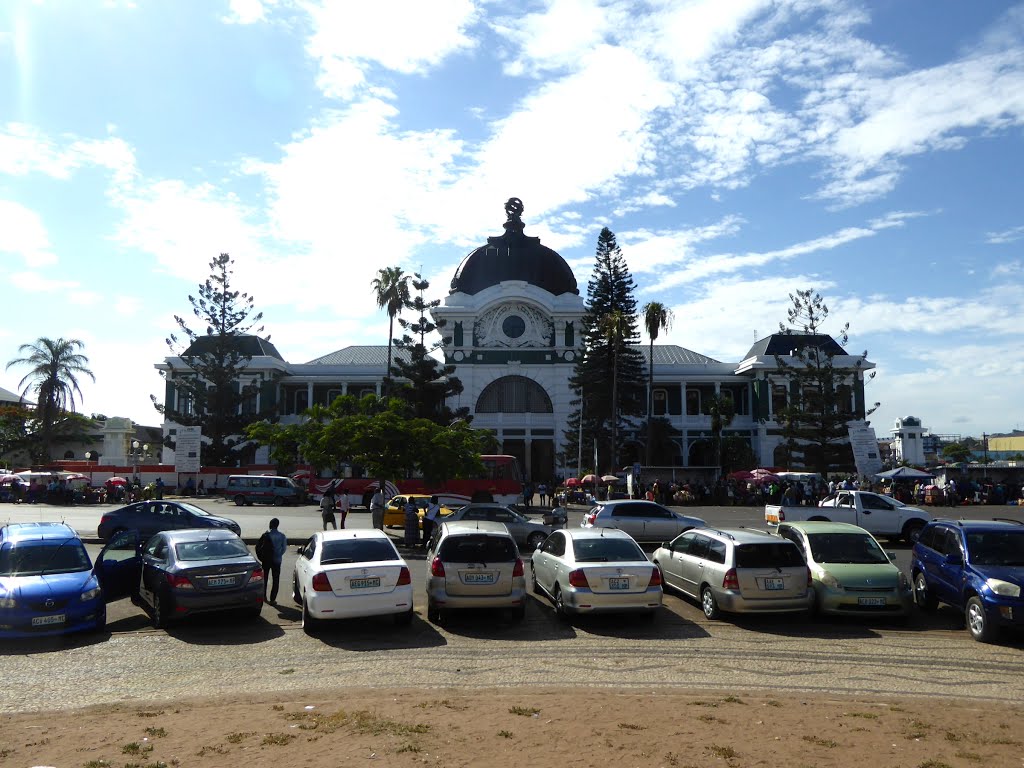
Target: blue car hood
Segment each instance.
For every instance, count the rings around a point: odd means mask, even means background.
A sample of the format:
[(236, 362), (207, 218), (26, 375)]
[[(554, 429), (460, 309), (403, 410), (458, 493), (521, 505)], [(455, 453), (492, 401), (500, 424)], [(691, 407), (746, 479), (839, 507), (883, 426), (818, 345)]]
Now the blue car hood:
[(76, 596), (86, 590), (88, 584), (92, 581), (95, 587), (95, 582), (92, 570), (69, 573), (52, 574), (37, 576), (0, 577), (0, 595), (24, 599), (40, 599)]
[(1024, 567), (1016, 566), (976, 565), (972, 564), (972, 567), (979, 576), (984, 579), (997, 579), (1024, 587)]

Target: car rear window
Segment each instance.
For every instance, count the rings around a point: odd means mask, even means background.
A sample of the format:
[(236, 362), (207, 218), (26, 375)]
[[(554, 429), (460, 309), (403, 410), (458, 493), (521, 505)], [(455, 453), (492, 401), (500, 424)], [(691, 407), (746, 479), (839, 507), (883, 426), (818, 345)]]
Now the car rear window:
[(495, 536), (483, 534), (472, 534), (448, 537), (443, 543), (439, 555), (442, 561), (452, 563), (469, 563), (506, 562), (515, 560), (517, 556), (515, 546), (510, 538), (503, 536)]
[(44, 574), (77, 572), (91, 569), (91, 564), (88, 555), (80, 541), (75, 540), (62, 543), (24, 543), (13, 546), (4, 546), (0, 551), (0, 576), (35, 576)]
[(783, 567), (804, 565), (802, 555), (796, 546), (790, 542), (782, 543), (762, 543), (738, 545), (735, 549), (736, 568), (746, 568)]
[(610, 562), (647, 560), (646, 556), (633, 541), (616, 538), (591, 538), (572, 541), (576, 562)]
[(249, 556), (249, 552), (244, 543), (237, 539), (222, 539), (180, 542), (174, 545), (176, 559), (180, 561), (206, 561)]
[(389, 542), (376, 539), (356, 539), (325, 542), (320, 560), (321, 565), (398, 560), (399, 556), (393, 545)]

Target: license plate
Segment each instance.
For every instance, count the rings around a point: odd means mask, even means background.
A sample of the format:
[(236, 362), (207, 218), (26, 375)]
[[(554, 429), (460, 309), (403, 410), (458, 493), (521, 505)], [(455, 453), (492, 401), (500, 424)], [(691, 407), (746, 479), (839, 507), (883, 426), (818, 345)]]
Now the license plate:
[(779, 519), (777, 515), (766, 515), (766, 522), (769, 524), (779, 524)]
[(609, 589), (614, 590), (627, 590), (629, 587), (629, 578), (609, 578)]
[(764, 590), (783, 590), (785, 586), (783, 578), (764, 578)]
[(862, 597), (858, 599), (858, 604), (862, 606), (886, 606), (886, 598), (882, 597)]
[(57, 615), (43, 616), (33, 617), (31, 621), (32, 626), (41, 626), (61, 624), (65, 623), (67, 617), (63, 614)]
[(375, 588), (380, 586), (380, 577), (374, 577), (370, 578), (352, 578), (349, 583), (351, 589), (356, 589)]
[(479, 573), (471, 572), (463, 574), (463, 582), (467, 584), (490, 584), (494, 583), (494, 573)]
[(215, 577), (207, 579), (208, 586), (212, 587), (229, 586), (233, 585), (237, 582), (234, 577)]

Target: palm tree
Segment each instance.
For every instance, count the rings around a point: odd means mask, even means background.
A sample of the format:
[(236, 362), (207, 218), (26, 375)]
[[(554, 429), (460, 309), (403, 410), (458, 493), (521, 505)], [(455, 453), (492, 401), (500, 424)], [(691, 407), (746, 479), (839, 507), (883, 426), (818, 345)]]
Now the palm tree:
[(644, 322), (649, 338), (649, 374), (647, 396), (647, 452), (646, 463), (651, 466), (653, 442), (651, 438), (651, 425), (653, 413), (653, 346), (662, 329), (667, 330), (671, 327), (674, 317), (672, 310), (659, 302), (649, 302), (643, 308)]
[[(629, 330), (629, 316), (616, 308), (602, 317), (600, 327), (603, 334), (611, 346), (613, 367), (611, 407), (612, 444), (610, 456), (612, 470), (617, 466), (618, 389), (618, 363), (619, 353), (625, 333)], [(600, 474), (597, 467), (595, 467), (595, 474)]]
[(48, 459), (54, 425), (63, 411), (75, 411), (75, 395), (82, 396), (77, 376), (86, 375), (95, 382), (95, 376), (88, 367), (88, 358), (77, 351), (85, 345), (78, 339), (52, 339), (41, 337), (32, 344), (22, 344), (17, 351), (25, 356), (7, 362), (6, 369), (20, 365), (32, 366), (30, 370), (19, 383), (23, 397), (30, 391), (34, 392), (37, 401), (36, 411), (39, 422), (44, 457)]
[(716, 463), (721, 473), (722, 463), (722, 432), (730, 426), (735, 416), (735, 406), (732, 397), (728, 397), (720, 393), (716, 393), (705, 400), (706, 413), (711, 417), (711, 431), (714, 441)]
[(386, 310), (389, 316), (389, 330), (387, 364), (384, 397), (390, 393), (393, 330), (395, 319), (402, 309), (407, 306), (410, 300), (409, 283), (411, 276), (405, 275), (401, 267), (389, 267), (378, 270), (378, 277), (373, 279), (372, 284), (375, 291), (378, 307)]

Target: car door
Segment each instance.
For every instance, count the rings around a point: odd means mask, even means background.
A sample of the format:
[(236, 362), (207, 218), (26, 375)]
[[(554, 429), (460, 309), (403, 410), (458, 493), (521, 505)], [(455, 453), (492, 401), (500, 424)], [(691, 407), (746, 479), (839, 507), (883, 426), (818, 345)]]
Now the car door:
[(627, 503), (623, 504), (619, 503), (611, 507), (611, 527), (624, 531), (636, 540), (642, 540), (643, 536), (644, 517), (637, 514), (636, 505)]
[(304, 594), (306, 590), (310, 588), (313, 575), (313, 570), (312, 563), (316, 548), (316, 536), (311, 536), (304, 545), (298, 548), (298, 554), (294, 568), (294, 580), (299, 586), (299, 595)]
[(951, 527), (943, 526), (942, 552), (935, 565), (933, 581), (934, 587), (933, 593), (940, 601), (961, 608), (960, 589), (963, 577), (964, 563), (964, 555), (961, 545), (959, 532)]
[(701, 534), (695, 534), (689, 543), (686, 552), (681, 555), (680, 572), (683, 590), (694, 597), (699, 597), (701, 584), (703, 580), (703, 573), (706, 566), (711, 539)]
[(105, 601), (112, 602), (136, 593), (139, 587), (141, 567), (141, 553), (139, 532), (135, 530), (127, 530), (115, 535), (97, 556), (94, 568), (94, 572), (102, 588)]
[(533, 566), (537, 577), (537, 581), (546, 592), (553, 593), (554, 584), (557, 579), (559, 562), (566, 552), (566, 540), (564, 534), (554, 533), (547, 538), (538, 550), (533, 553)]
[(162, 588), (166, 581), (166, 571), (169, 560), (168, 543), (165, 536), (158, 533), (149, 539), (143, 547), (139, 591), (139, 597), (149, 605), (153, 606), (155, 593)]
[(677, 537), (667, 545), (668, 556), (663, 562), (659, 559), (659, 566), (661, 567), (664, 578), (669, 585), (678, 589), (684, 589), (684, 583), (682, 573), (685, 562), (685, 554), (696, 534), (692, 532), (687, 532)]
[(887, 535), (899, 532), (899, 513), (895, 505), (889, 500), (874, 493), (862, 492), (860, 496), (861, 506), (861, 515), (858, 524), (875, 535)]

